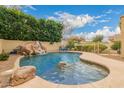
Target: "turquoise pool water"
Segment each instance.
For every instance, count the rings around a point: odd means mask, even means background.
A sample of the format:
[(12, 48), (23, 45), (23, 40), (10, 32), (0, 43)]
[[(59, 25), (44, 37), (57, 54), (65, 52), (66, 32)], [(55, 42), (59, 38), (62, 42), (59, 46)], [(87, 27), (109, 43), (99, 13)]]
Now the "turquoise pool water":
[[(87, 64), (87, 62), (85, 62), (81, 61), (79, 57), (81, 55), (78, 53), (73, 53), (63, 52), (61, 53), (50, 53), (43, 55), (39, 55), (30, 57), (23, 57), (25, 58), (21, 59), (20, 66), (25, 66), (32, 65), (36, 67), (37, 71), (36, 70), (36, 75), (37, 75), (46, 80), (56, 83), (61, 84), (74, 85), (87, 83), (96, 81), (104, 78), (108, 75), (108, 71), (107, 71), (101, 67), (96, 65), (91, 64)], [(63, 70), (62, 70), (59, 68), (58, 67), (58, 64), (61, 60), (68, 63), (70, 65)]]

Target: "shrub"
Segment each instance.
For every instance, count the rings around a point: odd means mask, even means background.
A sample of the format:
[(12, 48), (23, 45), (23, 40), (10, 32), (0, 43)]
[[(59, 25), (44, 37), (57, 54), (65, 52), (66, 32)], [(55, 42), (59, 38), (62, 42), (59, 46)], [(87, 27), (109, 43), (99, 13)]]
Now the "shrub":
[(71, 40), (71, 38), (68, 42), (67, 48), (71, 49), (70, 50), (75, 47), (75, 40)]
[(4, 61), (8, 59), (9, 57), (9, 55), (4, 53), (5, 54), (0, 54), (0, 61)]
[(101, 44), (99, 45), (100, 53), (107, 49), (107, 46), (103, 44)]
[(113, 45), (112, 44), (111, 49), (115, 50), (119, 50), (121, 47), (121, 42), (119, 41), (115, 41)]
[[(75, 48), (76, 51), (94, 52), (94, 45), (93, 44), (85, 44), (81, 46), (77, 46)], [(105, 50), (107, 49), (107, 46), (103, 44), (99, 44), (99, 52), (102, 53)], [(97, 44), (95, 45), (95, 48), (97, 48)], [(97, 51), (95, 51), (96, 53)], [(97, 50), (97, 49), (96, 50)]]
[[(71, 50), (73, 47), (73, 50), (77, 50), (76, 49), (75, 45), (78, 44), (80, 44), (81, 41), (85, 41), (86, 40), (82, 37), (73, 36), (73, 37), (68, 38), (68, 43), (67, 47)], [(79, 45), (79, 47), (80, 47), (80, 46)]]
[(82, 48), (83, 51), (89, 52), (93, 52), (94, 48), (94, 46), (92, 45), (83, 45)]
[(0, 39), (18, 40), (37, 40), (42, 41), (55, 42), (59, 42), (61, 40), (62, 34), (63, 25), (59, 22), (53, 20), (41, 19), (43, 18), (39, 19), (36, 19), (36, 18), (21, 11), (16, 9), (12, 9), (1, 6), (0, 7)]

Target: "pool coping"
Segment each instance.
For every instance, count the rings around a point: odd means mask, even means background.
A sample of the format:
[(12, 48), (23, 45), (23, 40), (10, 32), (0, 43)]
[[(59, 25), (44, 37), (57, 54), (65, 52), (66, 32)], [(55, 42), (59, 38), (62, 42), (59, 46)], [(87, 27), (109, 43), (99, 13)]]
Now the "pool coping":
[[(33, 79), (24, 83), (14, 87), (15, 88), (114, 88), (118, 87), (119, 88), (123, 88), (124, 86), (124, 73), (123, 75), (124, 67), (124, 63), (121, 61), (116, 60), (104, 57), (94, 53), (83, 52), (77, 51), (66, 51), (69, 52), (74, 52), (81, 53), (80, 58), (81, 60), (85, 60), (91, 63), (95, 64), (100, 65), (108, 69), (109, 71), (109, 72), (108, 76), (103, 79), (101, 79), (101, 80), (89, 83), (76, 85), (70, 85), (58, 84), (50, 82), (41, 78), (37, 76)], [(14, 69), (15, 69), (19, 67), (19, 65), (20, 59), (24, 57), (25, 56), (21, 56), (17, 58), (15, 62), (13, 70)], [(64, 52), (66, 52), (65, 50)]]

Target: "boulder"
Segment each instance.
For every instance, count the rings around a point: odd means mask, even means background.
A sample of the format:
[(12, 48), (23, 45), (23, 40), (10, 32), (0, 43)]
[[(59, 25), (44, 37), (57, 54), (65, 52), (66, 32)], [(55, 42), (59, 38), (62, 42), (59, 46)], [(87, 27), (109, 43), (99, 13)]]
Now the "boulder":
[(35, 41), (32, 46), (33, 51), (34, 49), (35, 54), (44, 54), (45, 52), (45, 50), (43, 49), (45, 49), (42, 44), (38, 41)]
[(2, 72), (0, 75), (0, 87), (6, 87), (10, 85), (10, 79), (12, 75), (14, 72), (14, 70), (9, 70)]
[(15, 53), (23, 55), (33, 55), (40, 54), (44, 54), (47, 50), (42, 44), (42, 43), (38, 41), (33, 41), (35, 42), (24, 44), (19, 46), (15, 49), (12, 51)]
[(23, 83), (35, 77), (36, 68), (33, 66), (23, 66), (25, 67), (21, 67), (15, 71), (10, 79), (10, 84), (11, 86), (15, 86)]
[(31, 51), (29, 49), (22, 45), (18, 46), (10, 53), (14, 53), (22, 55), (30, 55), (31, 53)]
[(58, 63), (58, 67), (61, 69), (63, 69), (69, 66), (67, 62), (62, 61)]

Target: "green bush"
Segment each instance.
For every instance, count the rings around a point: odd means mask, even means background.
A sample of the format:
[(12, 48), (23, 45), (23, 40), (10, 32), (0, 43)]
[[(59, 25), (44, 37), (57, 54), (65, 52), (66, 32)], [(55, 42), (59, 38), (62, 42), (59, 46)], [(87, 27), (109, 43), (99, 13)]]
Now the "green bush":
[(102, 44), (99, 45), (100, 53), (107, 49), (108, 47), (106, 45)]
[[(90, 52), (94, 52), (94, 46), (93, 44), (85, 44), (81, 46), (76, 46), (75, 49), (77, 51), (81, 51)], [(102, 53), (106, 48), (107, 50), (107, 46), (103, 44), (99, 44), (99, 52)], [(97, 43), (95, 46), (96, 49), (97, 47)], [(97, 49), (96, 50), (95, 52), (97, 52)]]
[(8, 59), (9, 57), (9, 55), (7, 54), (0, 54), (0, 61), (4, 61)]
[(121, 42), (119, 41), (115, 41), (113, 45), (112, 44), (111, 49), (115, 50), (119, 50), (121, 47)]
[(73, 40), (69, 40), (68, 43), (67, 48), (71, 49), (70, 50), (75, 47), (75, 41)]
[(83, 45), (82, 48), (83, 51), (89, 52), (93, 52), (94, 50), (94, 46), (92, 45)]
[(34, 17), (30, 15), (26, 14), (21, 11), (20, 10), (7, 8), (3, 6), (0, 6), (0, 39), (18, 40), (37, 40), (42, 41), (55, 42), (59, 42), (61, 40), (62, 34), (63, 25), (62, 24), (58, 22), (53, 20), (43, 19), (37, 19)]

